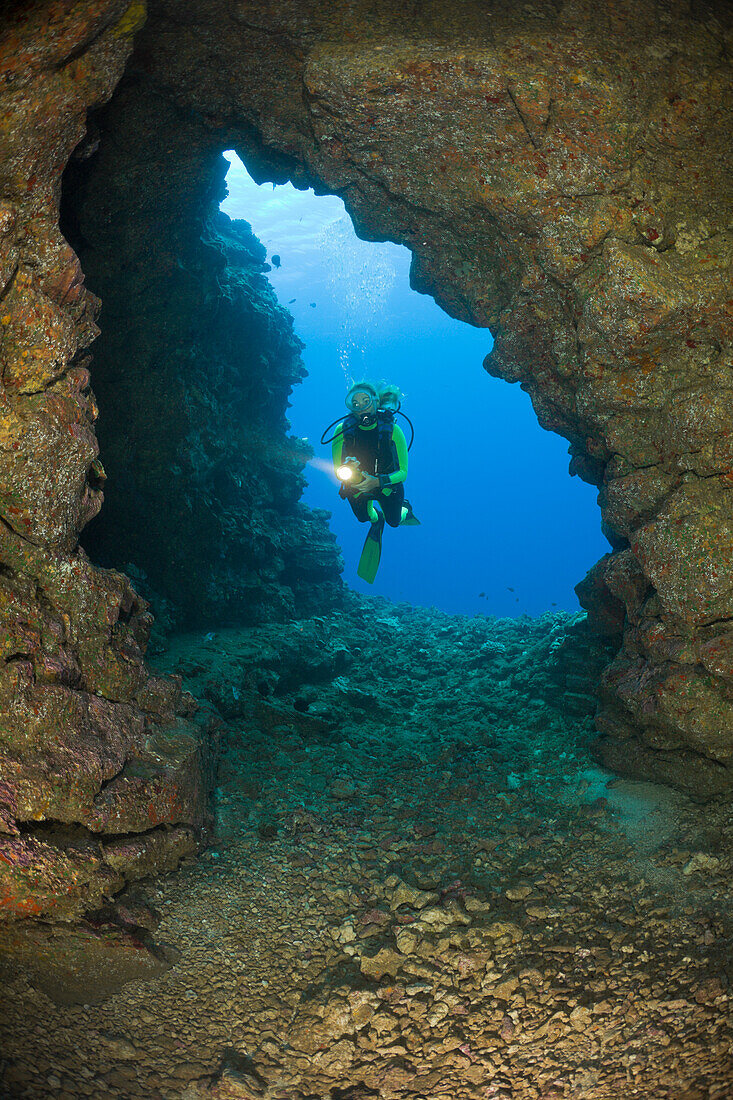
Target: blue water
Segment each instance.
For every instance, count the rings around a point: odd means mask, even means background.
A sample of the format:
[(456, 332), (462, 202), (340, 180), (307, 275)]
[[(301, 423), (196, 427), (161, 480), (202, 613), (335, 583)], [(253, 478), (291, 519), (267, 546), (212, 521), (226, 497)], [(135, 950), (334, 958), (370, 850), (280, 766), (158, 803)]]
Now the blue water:
[[(309, 467), (305, 503), (332, 510), (331, 526), (341, 545), (346, 565), (344, 578), (353, 588), (452, 612), (504, 615), (539, 614), (548, 609), (579, 609), (573, 586), (609, 546), (601, 533), (596, 489), (568, 475), (567, 442), (539, 427), (528, 396), (519, 388), (488, 376), (481, 363), (492, 344), (491, 334), (450, 318), (428, 297), (409, 287), (410, 252), (401, 246), (359, 241), (340, 199), (284, 186), (256, 185), (237, 156), (229, 152), (228, 195), (221, 208), (231, 217), (246, 219), (269, 253), (281, 259), (268, 275), (280, 301), (293, 315), (309, 377), (294, 390), (289, 416), (294, 434), (308, 438), (317, 453)], [(365, 585), (355, 574), (365, 530), (356, 522), (347, 503), (339, 499), (328, 448), (318, 445), (324, 426), (345, 412), (343, 399), (352, 380), (394, 381), (404, 392), (403, 406), (417, 429), (405, 488), (422, 526), (386, 531), (380, 571), (373, 586)]]

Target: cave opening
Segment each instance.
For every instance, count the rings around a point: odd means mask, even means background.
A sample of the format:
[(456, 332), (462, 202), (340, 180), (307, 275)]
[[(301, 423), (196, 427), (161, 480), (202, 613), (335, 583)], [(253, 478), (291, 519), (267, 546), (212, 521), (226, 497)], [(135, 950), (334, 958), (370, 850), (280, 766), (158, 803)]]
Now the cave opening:
[[(284, 719), (308, 714), (316, 734), (335, 727), (331, 701), (320, 698), (324, 681), (364, 710), (376, 689), (369, 662), (355, 689), (345, 674), (356, 662), (331, 615), (347, 611), (377, 626), (354, 652), (371, 651), (390, 622), (398, 629), (395, 695), (412, 698), (415, 679), (429, 679), (444, 661), (433, 649), (436, 633), (460, 636), (479, 686), (491, 675), (507, 689), (502, 700), (483, 699), (485, 717), (536, 756), (540, 771), (548, 753), (532, 741), (542, 729), (545, 707), (571, 715), (554, 732), (568, 743), (562, 757), (589, 767), (596, 679), (612, 648), (575, 610), (567, 561), (552, 608), (547, 607), (548, 550), (536, 536), (560, 516), (554, 541), (559, 543), (564, 501), (555, 485), (568, 483), (558, 439), (539, 432), (526, 397), (514, 389), (520, 403), (500, 405), (491, 423), (498, 442), (475, 424), (488, 400), (481, 387), (512, 392), (477, 369), (491, 340), (489, 332), (449, 318), (426, 294), (388, 297), (401, 276), (407, 288), (408, 250), (358, 239), (340, 200), (289, 189), (292, 196), (334, 204), (326, 223), (306, 205), (296, 211), (311, 222), (305, 241), (291, 234), (297, 257), (295, 302), (285, 288), (280, 302), (272, 283), (291, 264), (281, 224), (271, 225), (285, 258), (263, 245), (248, 222), (230, 218), (224, 210), (229, 160), (210, 147), (194, 158), (197, 200), (177, 214), (192, 182), (188, 162), (162, 202), (157, 167), (139, 147), (139, 119), (124, 108), (139, 97), (137, 87), (124, 92), (89, 122), (94, 142), (80, 145), (64, 176), (61, 226), (82, 259), (89, 288), (101, 297), (100, 334), (94, 344), (94, 387), (101, 413), (98, 427), (105, 506), (82, 534), (82, 544), (95, 562), (128, 575), (155, 612), (149, 655), (159, 673), (182, 675), (194, 696), (206, 698), (231, 722), (277, 700), (285, 704)], [(423, 477), (427, 539), (444, 526), (451, 538), (414, 564), (408, 547), (394, 555), (388, 603), (359, 603), (360, 593), (342, 585), (336, 540), (325, 524), (334, 481), (302, 502), (303, 473), (312, 451), (303, 435), (320, 430), (353, 378), (382, 371), (402, 380), (411, 354), (416, 360), (406, 386), (423, 401), (418, 426), (429, 437), (423, 461), (438, 458)], [(505, 487), (504, 506), (517, 497), (523, 478), (542, 478), (545, 511), (515, 532), (516, 541), (500, 548), (514, 570), (497, 592), (476, 591), (495, 565), (475, 558), (491, 540), (490, 527), (502, 506), (488, 502), (472, 528), (466, 516), (477, 493), (459, 467), (485, 469), (529, 450), (531, 454)], [(285, 412), (304, 385), (303, 353), (316, 346), (318, 378), (303, 422), (309, 430), (292, 436)], [(311, 328), (304, 349), (290, 313), (301, 294), (308, 298), (299, 319), (329, 314), (323, 329)], [(288, 635), (314, 630), (312, 659), (291, 665)], [(262, 192), (238, 159), (236, 199), (247, 209)], [(249, 629), (270, 629), (274, 654), (253, 663)], [(581, 561), (600, 534), (588, 523), (571, 542)], [(408, 573), (419, 576), (418, 597), (395, 607)], [(353, 554), (363, 534), (347, 514), (344, 540)], [(443, 416), (458, 447), (439, 455)], [(384, 321), (389, 309), (409, 332), (402, 343)], [(473, 532), (474, 558), (456, 558), (466, 530)], [(517, 572), (541, 584), (527, 596), (516, 582)], [(531, 543), (540, 556), (518, 562), (521, 544)], [(441, 571), (464, 587), (437, 590)], [(450, 691), (427, 709), (450, 712)], [(451, 356), (457, 382), (440, 358)], [(513, 510), (514, 521), (538, 505)], [(423, 371), (432, 343), (439, 349)], [(419, 322), (423, 341), (413, 352)], [(316, 457), (318, 473), (331, 463)], [(322, 247), (313, 249), (314, 224)]]
[[(508, 576), (499, 618), (474, 603), (469, 615), (430, 606), (431, 597), (398, 603), (342, 585), (336, 541), (318, 501), (300, 501), (312, 427), (289, 435), (288, 404), (304, 376), (302, 349), (289, 307), (301, 291), (278, 300), (272, 283), (291, 263), (289, 247), (264, 247), (249, 225), (220, 211), (229, 164), (216, 147), (176, 149), (180, 163), (161, 193), (160, 164), (140, 141), (144, 118), (136, 85), (126, 85), (93, 121), (94, 149), (80, 148), (65, 175), (62, 225), (81, 260), (89, 287), (102, 301), (92, 367), (106, 502), (82, 538), (93, 561), (126, 572), (157, 613), (148, 659), (163, 684), (172, 675), (190, 695), (184, 707), (212, 708), (222, 741), (212, 834), (194, 873), (206, 891), (246, 867), (282, 860), (313, 875), (320, 859), (341, 861), (355, 842), (366, 858), (349, 886), (379, 912), (382, 887), (370, 881), (372, 864), (394, 877), (412, 909), (423, 898), (440, 926), (475, 896), (504, 897), (492, 877), (492, 845), (510, 837), (505, 856), (515, 861), (515, 837), (530, 861), (514, 887), (524, 897), (527, 876), (541, 877), (530, 853), (544, 842), (544, 818), (559, 821), (551, 845), (582, 821), (596, 822), (601, 843), (616, 843), (607, 779), (591, 755), (597, 680), (613, 649), (585, 618), (558, 607), (538, 616), (517, 615), (514, 576)], [(375, 336), (389, 307), (381, 287), (371, 350), (349, 316), (330, 322), (351, 344), (327, 346), (322, 354), (336, 364), (338, 384), (326, 397), (321, 378), (313, 405), (320, 430), (338, 411), (350, 373), (386, 373), (447, 417), (442, 365), (433, 360), (426, 384), (417, 368), (406, 386), (399, 368), (416, 339), (415, 324), (395, 356)], [(447, 326), (443, 344), (457, 360), (447, 381), (456, 389), (492, 384), (479, 369), (490, 339), (487, 330), (452, 321), (424, 294), (435, 315), (422, 325), (433, 340), (437, 315), (464, 330), (463, 344)], [(472, 428), (482, 397), (476, 388), (455, 401), (458, 436), (470, 407), (469, 442), (457, 457), (467, 464), (500, 466), (502, 452), (521, 453), (514, 422), (487, 459), (486, 427)], [(407, 408), (427, 437), (426, 460), (440, 428), (415, 397)], [(308, 316), (326, 313), (310, 263), (303, 264)], [(340, 282), (352, 238), (341, 235), (331, 245), (330, 261)], [(535, 443), (520, 476), (543, 479), (549, 464)], [(441, 498), (429, 491), (435, 467), (426, 479), (424, 514), (441, 511)], [(413, 304), (396, 301), (400, 323), (424, 318)], [(452, 524), (459, 529), (473, 489), (467, 483)], [(372, 964), (352, 953), (347, 929), (343, 946), (366, 974)], [(398, 275), (382, 258), (381, 279), (390, 285)], [(350, 295), (362, 289), (346, 263)], [(168, 886), (160, 884), (161, 903), (169, 905)], [(407, 549), (399, 568), (413, 570)], [(476, 535), (486, 540), (483, 516)]]
[[(341, 726), (375, 721), (389, 759), (393, 747), (382, 715), (393, 706), (411, 740), (410, 715), (441, 730), (429, 753), (464, 751), (493, 782), (523, 786), (520, 762), (548, 783), (558, 760), (564, 775), (579, 775), (598, 798), (605, 779), (590, 756), (598, 677), (614, 644), (568, 607), (545, 607), (548, 551), (535, 532), (563, 507), (549, 471), (555, 456), (555, 483), (568, 483), (560, 441), (539, 431), (525, 395), (514, 389), (520, 404), (500, 406), (490, 431), (475, 428), (483, 407), (494, 404), (481, 387), (512, 392), (477, 369), (491, 340), (488, 331), (450, 318), (426, 295), (389, 296), (410, 262), (406, 249), (358, 239), (339, 199), (291, 190), (287, 201), (330, 201), (336, 208), (325, 223), (305, 205), (289, 216), (309, 219), (305, 241), (272, 225), (278, 244), (263, 245), (248, 221), (230, 218), (222, 206), (232, 169), (216, 147), (194, 157), (196, 204), (187, 197), (193, 167), (188, 162), (163, 203), (156, 171), (139, 147), (139, 120), (124, 108), (140, 93), (128, 88), (95, 118), (89, 131), (102, 136), (97, 149), (79, 149), (65, 176), (61, 223), (82, 260), (90, 289), (101, 297), (100, 335), (94, 345), (94, 385), (101, 411), (98, 432), (106, 472), (104, 507), (82, 536), (92, 560), (127, 573), (156, 612), (149, 656), (157, 673), (181, 676), (195, 699), (205, 699), (230, 724), (232, 780), (256, 765), (237, 743), (236, 724), (249, 719), (311, 733), (317, 744), (350, 743)], [(407, 381), (411, 414), (428, 437), (423, 460), (438, 459), (423, 478), (427, 538), (442, 524), (459, 547), (464, 529), (473, 531), (475, 557), (459, 559), (448, 541), (431, 558), (401, 546), (393, 557), (393, 579), (418, 574), (420, 598), (396, 603), (388, 586), (367, 595), (341, 583), (337, 542), (326, 526), (325, 495), (300, 500), (311, 439), (331, 418), (349, 383), (365, 373), (404, 380), (410, 355), (417, 360)], [(495, 564), (480, 560), (502, 507), (489, 501), (471, 529), (465, 516), (477, 494), (469, 478), (454, 473), (460, 466), (501, 470), (507, 456), (532, 452), (501, 500), (517, 498), (523, 478), (541, 480), (545, 507), (503, 552), (514, 568), (498, 594), (477, 591)], [(303, 354), (315, 345), (320, 360), (305, 431), (292, 435), (286, 412), (304, 383)], [(235, 193), (245, 214), (263, 193), (240, 162)], [(292, 313), (305, 293), (299, 319), (319, 317), (303, 349)], [(451, 423), (458, 453), (438, 447), (443, 417)], [(278, 298), (273, 283), (293, 264), (296, 282)], [(570, 540), (581, 561), (597, 531)], [(440, 570), (465, 586), (435, 593)], [(408, 333), (401, 340), (384, 320), (390, 309)], [(364, 534), (346, 513), (352, 553)], [(528, 582), (542, 578), (528, 597), (516, 580), (518, 565)], [(393, 667), (377, 675), (378, 653), (390, 650)], [(518, 562), (520, 544), (531, 541), (539, 556)], [(291, 758), (290, 799), (309, 796), (295, 781)], [(447, 662), (443, 639), (449, 639), (463, 659)], [(565, 562), (565, 604), (576, 577)], [(471, 595), (468, 617), (455, 604)], [(441, 498), (434, 484), (447, 469)], [(433, 342), (441, 349), (424, 368)], [(544, 615), (526, 615), (531, 600)], [(313, 249), (314, 224), (323, 247)], [(451, 375), (440, 357), (453, 356)], [(175, 205), (187, 215), (164, 216)], [(519, 503), (512, 517), (531, 511)]]
[(411, 252), (400, 245), (359, 239), (341, 199), (285, 185), (257, 185), (233, 150), (224, 153), (231, 165), (226, 178), (228, 193), (220, 208), (232, 218), (246, 220), (267, 250), (270, 269), (267, 274), (281, 303), (293, 314), (308, 376), (293, 388), (288, 416), (295, 435), (307, 437), (315, 452), (306, 469), (305, 504), (331, 511), (330, 525), (344, 554), (346, 583), (364, 593), (371, 590), (355, 572), (364, 534), (336, 496), (329, 447), (318, 446), (322, 428), (337, 414), (349, 385), (362, 378), (400, 382), (404, 407), (417, 425), (417, 446), (411, 457), (407, 488), (419, 505), (421, 527), (395, 541), (381, 563), (376, 591), (395, 601), (434, 606), (446, 612), (500, 616), (537, 615), (554, 608), (578, 612), (574, 585), (609, 547), (599, 528), (595, 488), (568, 476), (564, 441), (540, 428), (527, 395), (480, 370), (493, 342), (490, 332), (449, 316), (431, 298), (410, 287)]
[[(86, 180), (84, 147), (66, 170), (61, 225), (86, 262), (87, 281), (102, 297), (101, 337), (96, 344), (94, 387), (103, 414), (98, 428), (106, 471), (89, 473), (106, 495), (105, 509), (83, 532), (82, 541), (96, 561), (129, 572), (156, 612), (156, 637), (163, 627), (199, 627), (257, 619), (273, 601), (273, 558), (279, 558), (280, 615), (314, 603), (303, 578), (319, 578), (325, 607), (331, 600), (321, 536), (312, 552), (313, 525), (298, 538), (291, 519), (286, 562), (273, 539), (248, 537), (241, 511), (253, 511), (251, 462), (258, 454), (258, 479), (280, 524), (299, 493), (293, 475), (309, 444), (316, 452), (306, 469), (304, 504), (331, 511), (330, 526), (344, 552), (346, 581), (358, 591), (370, 591), (355, 573), (363, 533), (335, 500), (318, 434), (358, 374), (399, 376), (420, 426), (410, 483), (424, 503), (420, 527), (381, 565), (379, 591), (389, 598), (466, 614), (537, 615), (555, 608), (577, 612), (574, 584), (609, 546), (598, 526), (594, 487), (568, 475), (563, 441), (539, 428), (527, 396), (481, 372), (480, 364), (493, 343), (489, 331), (450, 318), (430, 297), (409, 290), (409, 251), (397, 245), (360, 241), (340, 200), (279, 185), (280, 224), (235, 153), (209, 164), (211, 196), (235, 170), (237, 183), (220, 208), (234, 217), (260, 214), (273, 241), (291, 238), (297, 263), (265, 264), (258, 238), (240, 240), (226, 219), (217, 221), (210, 198), (200, 241), (188, 240), (187, 251), (220, 251), (221, 285), (212, 263), (212, 285), (192, 295), (184, 274), (191, 257), (178, 258), (179, 272), (159, 271), (146, 253), (155, 232), (153, 203), (144, 216), (146, 236), (120, 205), (111, 212), (108, 196)], [(210, 390), (184, 382), (193, 355), (216, 360), (221, 376)], [(281, 313), (272, 294), (269, 324), (253, 304), (268, 283), (282, 281)], [(250, 318), (242, 324), (241, 291), (262, 265), (258, 290), (248, 286)], [(126, 260), (110, 279), (110, 255), (119, 249), (123, 225)], [(130, 304), (145, 290), (137, 338)], [(174, 418), (164, 398), (166, 384), (179, 389)], [(93, 243), (103, 218), (119, 227)], [(168, 265), (175, 239), (158, 246)], [(297, 435), (287, 439), (286, 404)], [(302, 380), (301, 356), (307, 362), (308, 380)], [(301, 234), (303, 217), (315, 230)], [(288, 321), (291, 310), (297, 313), (297, 330)], [(286, 208), (296, 204), (297, 224)], [(428, 444), (420, 455), (420, 435)]]

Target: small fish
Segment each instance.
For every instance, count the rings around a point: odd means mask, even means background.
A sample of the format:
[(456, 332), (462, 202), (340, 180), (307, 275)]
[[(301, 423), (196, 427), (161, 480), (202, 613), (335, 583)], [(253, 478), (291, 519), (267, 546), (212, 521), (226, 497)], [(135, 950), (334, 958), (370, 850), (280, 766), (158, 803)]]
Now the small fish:
[(513, 593), (515, 590), (513, 587), (509, 586), (507, 586), (507, 590)]
[(290, 300), (288, 304), (292, 304), (298, 299), (294, 298)]
[(315, 308), (316, 307), (316, 303), (315, 302), (311, 302), (310, 305), (311, 308)]
[(281, 258), (279, 254), (273, 254), (271, 257), (271, 262), (275, 267), (279, 269), (281, 265)]
[(486, 593), (482, 591), (482, 592), (479, 593), (479, 598), (482, 598), (486, 596)]
[(216, 633), (212, 631), (204, 635), (204, 639), (203, 640), (208, 642), (212, 640), (216, 637)]
[(557, 602), (553, 601), (551, 602), (551, 606), (555, 607), (557, 606)]

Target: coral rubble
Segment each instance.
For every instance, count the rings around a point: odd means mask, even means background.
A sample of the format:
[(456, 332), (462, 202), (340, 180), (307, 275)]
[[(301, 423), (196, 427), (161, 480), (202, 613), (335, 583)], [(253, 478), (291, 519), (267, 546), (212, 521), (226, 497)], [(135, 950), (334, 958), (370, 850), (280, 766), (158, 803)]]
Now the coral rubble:
[[(595, 767), (587, 751), (593, 733), (590, 691), (607, 654), (598, 642), (589, 651), (584, 616), (489, 621), (352, 599), (330, 616), (173, 637), (159, 670), (181, 674), (187, 687), (217, 703), (225, 720), (214, 843), (199, 863), (146, 883), (148, 923), (176, 962), (171, 968), (146, 959), (131, 970), (129, 945), (105, 941), (109, 965), (79, 993), (76, 939), (69, 945), (74, 965), (60, 965), (35, 924), (0, 939), (14, 965), (3, 985), (0, 1030), (6, 1060), (3, 1085), (17, 1095), (168, 1100), (391, 1098), (443, 1100), (598, 1100), (632, 1095), (640, 1100), (727, 1098), (731, 1077), (730, 963), (732, 822), (726, 801), (709, 803), (704, 818), (685, 795), (649, 784), (621, 780)], [(75, 931), (95, 960), (104, 949), (93, 928)], [(142, 898), (122, 899), (126, 922), (144, 920)], [(30, 944), (48, 962), (42, 981), (26, 960)], [(107, 971), (120, 956), (118, 987), (111, 990)]]

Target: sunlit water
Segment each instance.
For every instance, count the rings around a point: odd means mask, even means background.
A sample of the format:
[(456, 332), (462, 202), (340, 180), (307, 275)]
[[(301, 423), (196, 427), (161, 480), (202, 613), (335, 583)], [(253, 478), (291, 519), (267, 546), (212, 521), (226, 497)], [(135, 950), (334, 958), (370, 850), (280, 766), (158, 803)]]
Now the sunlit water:
[(379, 574), (371, 590), (391, 598), (467, 614), (535, 615), (552, 608), (578, 609), (573, 587), (608, 546), (600, 531), (595, 489), (568, 476), (567, 442), (539, 428), (527, 394), (484, 373), (481, 362), (493, 344), (490, 333), (449, 318), (432, 299), (409, 288), (410, 252), (401, 246), (359, 241), (340, 199), (286, 186), (256, 185), (236, 156), (230, 152), (229, 195), (221, 208), (232, 217), (246, 219), (275, 261), (269, 276), (280, 301), (293, 315), (309, 377), (293, 394), (290, 416), (293, 432), (310, 440), (315, 452), (305, 497), (308, 504), (329, 509), (346, 564), (344, 579), (357, 590), (368, 590), (355, 574), (364, 532), (339, 496), (329, 461), (330, 448), (318, 444), (324, 426), (344, 412), (343, 399), (350, 382), (362, 378), (395, 381), (405, 393), (404, 408), (417, 428), (406, 490), (422, 526), (387, 532)]

